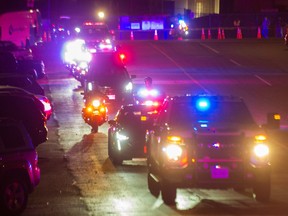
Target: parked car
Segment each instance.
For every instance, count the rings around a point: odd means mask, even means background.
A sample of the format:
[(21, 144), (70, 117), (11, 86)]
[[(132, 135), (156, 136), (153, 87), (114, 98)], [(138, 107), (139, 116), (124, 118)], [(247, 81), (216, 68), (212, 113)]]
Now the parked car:
[(197, 188), (222, 189), (233, 188), (237, 190), (253, 189), (253, 194), (257, 201), (263, 202), (267, 202), (270, 197), (271, 181), (269, 151), (269, 140), (265, 130), (258, 125), (254, 120), (243, 99), (237, 97), (229, 96), (198, 95), (192, 96), (177, 96), (166, 99), (159, 114), (147, 136), (147, 144), (148, 152), (147, 156), (148, 172), (148, 187), (152, 195), (157, 196), (161, 193), (164, 203), (169, 205), (175, 203), (177, 188)]
[(28, 59), (32, 60), (34, 57), (33, 58), (33, 53), (31, 49), (29, 48), (19, 47), (14, 43), (11, 41), (0, 40), (0, 52), (8, 52), (12, 53), (15, 57), (15, 58), (19, 60), (22, 59)]
[(44, 63), (42, 60), (26, 59), (17, 59), (12, 52), (2, 51), (0, 51), (0, 73), (15, 73), (28, 74), (28, 75), (33, 77), (36, 79), (40, 79), (46, 76)]
[(45, 95), (45, 91), (44, 90), (37, 81), (30, 76), (25, 74), (11, 73), (0, 73), (0, 85), (6, 85), (13, 86), (25, 89), (25, 90), (30, 92), (36, 95)]
[(1, 215), (18, 215), (24, 211), (27, 205), (28, 197), (29, 195), (40, 182), (40, 169), (38, 165), (38, 156), (30, 136), (22, 122), (18, 120), (7, 118), (0, 118), (0, 211)]
[(108, 121), (110, 126), (108, 130), (108, 153), (109, 157), (114, 164), (118, 165), (122, 164), (123, 160), (130, 160), (134, 158), (146, 158), (147, 149), (146, 142), (146, 134), (147, 130), (151, 128), (154, 120), (158, 113), (158, 107), (142, 105), (130, 104), (121, 107), (118, 111), (114, 119)]
[(9, 86), (0, 86), (0, 100), (1, 104), (0, 109), (0, 117), (7, 117), (14, 118), (18, 120), (22, 120), (30, 135), (32, 139), (34, 145), (37, 146), (42, 143), (46, 141), (47, 139), (48, 130), (46, 126), (47, 118), (43, 104), (35, 95), (20, 88)]
[(27, 91), (32, 93), (43, 103), (47, 119), (49, 119), (52, 114), (52, 106), (50, 100), (45, 96), (45, 92), (44, 90), (36, 80), (24, 74), (10, 73), (0, 73), (0, 86), (12, 86), (21, 88)]

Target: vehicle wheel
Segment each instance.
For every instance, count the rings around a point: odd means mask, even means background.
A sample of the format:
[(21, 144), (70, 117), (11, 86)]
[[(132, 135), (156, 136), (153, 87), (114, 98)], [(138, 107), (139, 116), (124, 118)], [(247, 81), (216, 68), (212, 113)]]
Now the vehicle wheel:
[(8, 215), (18, 215), (22, 212), (23, 212), (27, 205), (28, 197), (28, 192), (27, 185), (24, 179), (16, 176), (8, 178), (4, 181), (4, 182), (1, 187), (0, 196), (0, 205), (3, 211)]
[(108, 131), (108, 155), (111, 161), (114, 165), (122, 165), (123, 161), (123, 160), (119, 154), (118, 156), (116, 151), (115, 153), (115, 150), (113, 146), (113, 138), (111, 137), (111, 133), (112, 132)]
[(253, 195), (255, 199), (259, 202), (268, 202), (270, 200), (271, 188), (270, 175), (268, 175), (260, 180), (255, 182), (255, 184), (253, 188)]
[(114, 165), (122, 165), (123, 161), (123, 160), (119, 155), (115, 155), (114, 152), (112, 155), (114, 156), (110, 157), (111, 160)]
[(175, 203), (176, 196), (177, 190), (176, 186), (172, 184), (165, 180), (161, 183), (161, 193), (163, 202), (168, 205), (174, 205)]
[(156, 181), (155, 180), (150, 174), (150, 172), (148, 172), (147, 183), (148, 181), (148, 188), (150, 192), (153, 196), (158, 197), (160, 193), (160, 183)]
[(112, 131), (108, 130), (108, 157), (111, 158), (112, 156), (112, 143), (111, 132)]

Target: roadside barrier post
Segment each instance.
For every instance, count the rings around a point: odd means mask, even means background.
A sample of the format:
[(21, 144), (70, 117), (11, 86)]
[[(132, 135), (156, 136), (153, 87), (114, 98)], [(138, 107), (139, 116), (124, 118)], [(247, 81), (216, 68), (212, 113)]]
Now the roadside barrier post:
[(208, 39), (211, 39), (212, 38), (210, 29), (208, 29)]
[(222, 39), (225, 39), (225, 33), (223, 28), (222, 31)]
[(258, 27), (257, 35), (257, 39), (261, 39), (262, 38), (261, 31), (260, 27)]
[(221, 40), (222, 39), (221, 30), (222, 29), (218, 28), (218, 40)]
[(205, 33), (204, 28), (202, 28), (201, 39), (201, 40), (205, 40)]
[(158, 40), (158, 36), (157, 29), (155, 29), (154, 34), (154, 40)]

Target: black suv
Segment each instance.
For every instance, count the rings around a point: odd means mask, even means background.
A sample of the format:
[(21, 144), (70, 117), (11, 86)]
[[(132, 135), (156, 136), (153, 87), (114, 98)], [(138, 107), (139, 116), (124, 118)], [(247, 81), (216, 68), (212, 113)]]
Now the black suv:
[(151, 128), (155, 117), (156, 117), (158, 112), (157, 107), (151, 106), (131, 104), (120, 107), (116, 115), (114, 120), (109, 120), (108, 122), (110, 126), (108, 130), (108, 155), (112, 162), (116, 165), (122, 164), (123, 160), (130, 160), (134, 158), (146, 158), (147, 148), (145, 140), (146, 138), (146, 131)]
[(230, 96), (217, 96), (199, 95), (197, 96), (179, 96), (166, 99), (160, 112), (154, 123), (153, 128), (149, 133), (147, 139), (148, 153), (147, 157), (148, 169), (148, 187), (150, 191), (154, 196), (158, 196), (161, 190), (162, 200), (167, 204), (175, 204), (177, 188), (209, 188), (222, 189), (231, 188), (244, 190), (252, 187), (255, 199), (264, 202), (270, 200), (270, 176), (269, 143), (265, 131), (255, 123), (247, 107), (241, 98)]
[(133, 91), (132, 93), (133, 88), (132, 79), (135, 78), (135, 75), (130, 76), (127, 70), (122, 61), (118, 57), (118, 53), (100, 53), (98, 54), (94, 54), (91, 62), (90, 63), (89, 69), (85, 78), (87, 83), (92, 82), (102, 88), (104, 94), (106, 94), (110, 100), (110, 102), (116, 101), (121, 102), (125, 101), (130, 103), (134, 101), (133, 96)]

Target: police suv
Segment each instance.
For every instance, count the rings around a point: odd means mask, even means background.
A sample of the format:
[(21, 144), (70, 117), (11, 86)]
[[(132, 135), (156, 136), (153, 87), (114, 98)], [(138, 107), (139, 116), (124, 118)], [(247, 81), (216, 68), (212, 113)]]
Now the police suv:
[(269, 144), (265, 130), (256, 124), (243, 99), (232, 96), (199, 95), (195, 96), (177, 96), (166, 99), (160, 112), (154, 123), (153, 128), (147, 133), (147, 143), (148, 153), (147, 157), (148, 171), (148, 187), (152, 195), (157, 196), (161, 193), (164, 203), (169, 205), (175, 203), (177, 188), (191, 188), (224, 189), (232, 188), (235, 189), (252, 189), (256, 200), (262, 202), (268, 201), (270, 197), (270, 173)]

